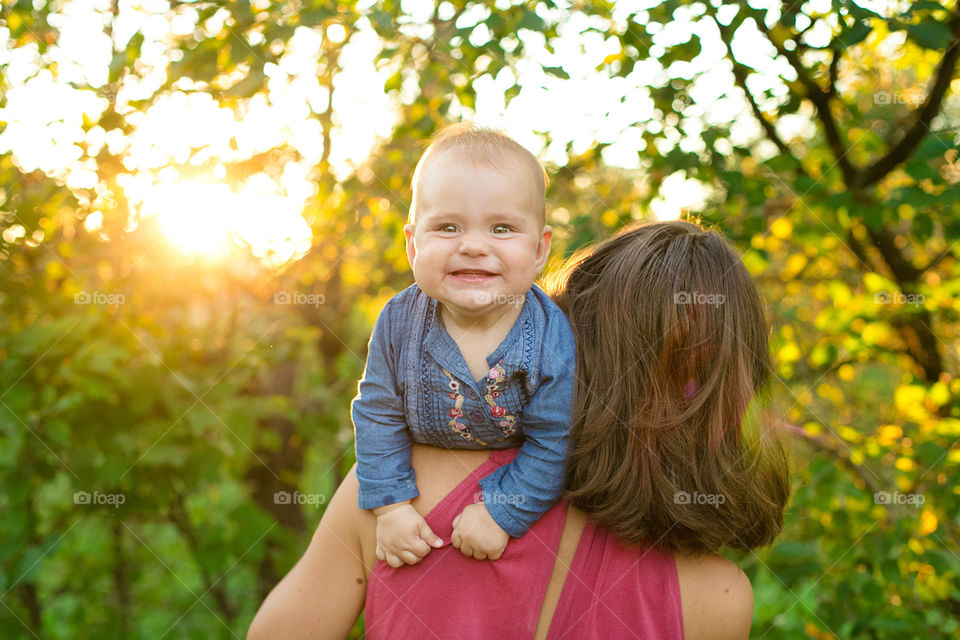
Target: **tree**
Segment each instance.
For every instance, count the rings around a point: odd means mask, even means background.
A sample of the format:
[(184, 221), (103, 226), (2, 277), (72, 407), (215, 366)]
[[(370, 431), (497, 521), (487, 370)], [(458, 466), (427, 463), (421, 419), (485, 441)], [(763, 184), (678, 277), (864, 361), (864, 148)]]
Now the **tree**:
[[(2, 57), (4, 107), (31, 77), (63, 86), (78, 130), (71, 169), (34, 166), (5, 147), (0, 152), (0, 499), (4, 513), (0, 530), (0, 629), (5, 637), (96, 635), (100, 637), (241, 635), (261, 599), (298, 557), (322, 511), (292, 496), (329, 496), (353, 462), (348, 406), (360, 373), (370, 324), (387, 297), (410, 281), (401, 240), (418, 143), (446, 122), (472, 116), (480, 78), (512, 77), (508, 100), (524, 89), (522, 68), (533, 61), (544, 76), (564, 82), (569, 71), (549, 58), (564, 38), (598, 37), (615, 48), (597, 72), (622, 82), (624, 99), (649, 96), (652, 110), (627, 126), (640, 133), (639, 170), (604, 164), (605, 142), (568, 150), (566, 162), (551, 169), (550, 205), (559, 256), (648, 213), (668, 177), (680, 173), (705, 185), (713, 193), (700, 215), (737, 241), (771, 303), (779, 395), (787, 405), (771, 415), (798, 443), (797, 487), (784, 538), (768, 551), (739, 558), (755, 582), (758, 636), (861, 637), (949, 637), (957, 631), (958, 494), (949, 481), (958, 464), (956, 243), (958, 232), (955, 84), (960, 19), (955, 3), (914, 2), (878, 13), (851, 2), (770, 5), (668, 1), (630, 15), (612, 3), (448, 2), (425, 5), (255, 1), (232, 3), (172, 1), (154, 9), (113, 2), (95, 11), (103, 31), (88, 38), (105, 53), (100, 70), (78, 78), (61, 56), (69, 3), (17, 3), (1, 9), (8, 51), (31, 60), (24, 76), (10, 55)], [(172, 167), (184, 180), (213, 174), (234, 185), (261, 174), (281, 183), (287, 166), (306, 163), (316, 188), (302, 209), (312, 237), (309, 248), (288, 259), (238, 247), (221, 263), (183, 257), (128, 195), (128, 179)], [(167, 100), (204, 100), (240, 119), (284, 96), (290, 62), (305, 39), (316, 43), (306, 108), (320, 138), (314, 151), (289, 137), (255, 149), (232, 137), (223, 154), (203, 142), (155, 165), (133, 166), (138, 131)], [(351, 45), (372, 36), (396, 121), (366, 161), (346, 171), (333, 164), (345, 114), (338, 110)]]
[[(957, 463), (958, 391), (956, 352), (956, 245), (958, 238), (956, 151), (957, 99), (951, 94), (960, 48), (960, 12), (954, 3), (895, 3), (882, 15), (855, 2), (833, 2), (830, 11), (813, 3), (734, 3), (666, 2), (632, 16), (619, 34), (623, 54), (610, 59), (612, 73), (628, 75), (637, 63), (655, 56), (664, 73), (652, 89), (655, 128), (646, 123), (647, 158), (654, 182), (680, 170), (712, 186), (716, 196), (703, 215), (750, 247), (745, 258), (773, 302), (779, 385), (787, 393), (784, 426), (810, 447), (801, 465), (789, 540), (754, 558), (760, 621), (812, 637), (915, 637), (953, 633), (960, 604), (956, 582), (957, 494), (947, 479)], [(713, 119), (697, 97), (704, 77), (723, 68), (732, 80), (730, 92), (743, 98), (758, 135), (737, 137), (738, 121)], [(672, 22), (684, 17), (686, 35), (666, 39)], [(698, 147), (670, 144), (679, 138), (698, 140)], [(769, 568), (780, 581), (762, 580)], [(752, 54), (769, 51), (769, 62)]]

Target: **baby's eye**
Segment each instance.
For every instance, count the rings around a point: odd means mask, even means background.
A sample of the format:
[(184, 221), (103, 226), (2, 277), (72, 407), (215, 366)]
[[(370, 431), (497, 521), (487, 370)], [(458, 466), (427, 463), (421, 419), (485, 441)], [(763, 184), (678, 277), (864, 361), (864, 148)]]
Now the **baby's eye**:
[(444, 233), (454, 233), (458, 231), (457, 225), (448, 223), (449, 224), (441, 224), (437, 226), (437, 230)]
[(493, 233), (497, 234), (508, 233), (514, 230), (509, 225), (503, 224), (497, 224), (492, 227)]

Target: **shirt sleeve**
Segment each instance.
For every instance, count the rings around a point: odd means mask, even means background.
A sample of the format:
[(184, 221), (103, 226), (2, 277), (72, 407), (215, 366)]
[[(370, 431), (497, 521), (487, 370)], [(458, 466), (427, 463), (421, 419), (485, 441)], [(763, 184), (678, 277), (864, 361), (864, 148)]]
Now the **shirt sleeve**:
[(563, 491), (565, 484), (565, 472), (574, 382), (574, 338), (568, 322), (558, 309), (558, 317), (551, 318), (544, 336), (540, 384), (524, 409), (521, 421), (525, 439), (515, 459), (481, 480), (484, 503), (491, 516), (503, 530), (513, 537), (521, 537), (533, 523), (556, 503)]
[(419, 495), (411, 462), (411, 439), (406, 424), (404, 409), (391, 337), (394, 328), (391, 322), (391, 309), (395, 303), (392, 299), (378, 317), (370, 339), (367, 360), (363, 376), (359, 384), (359, 391), (351, 406), (351, 415), (354, 422), (360, 509), (370, 509), (414, 498)]

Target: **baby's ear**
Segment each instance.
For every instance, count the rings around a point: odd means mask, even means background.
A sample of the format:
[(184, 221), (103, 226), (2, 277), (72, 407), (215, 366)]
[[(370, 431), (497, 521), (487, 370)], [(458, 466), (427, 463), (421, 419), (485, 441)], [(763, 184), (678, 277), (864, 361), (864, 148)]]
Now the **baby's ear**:
[(536, 257), (535, 261), (537, 273), (543, 270), (549, 257), (552, 237), (552, 228), (548, 225), (544, 225), (540, 235), (536, 252)]
[(412, 224), (406, 224), (403, 229), (406, 242), (406, 251), (409, 262), (412, 268), (414, 263), (416, 252), (414, 237), (415, 226)]

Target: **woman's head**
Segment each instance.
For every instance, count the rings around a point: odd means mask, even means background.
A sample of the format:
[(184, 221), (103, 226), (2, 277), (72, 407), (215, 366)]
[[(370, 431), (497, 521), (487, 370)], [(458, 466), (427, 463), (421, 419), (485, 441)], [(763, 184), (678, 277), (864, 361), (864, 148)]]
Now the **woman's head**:
[(789, 490), (785, 453), (775, 440), (750, 431), (757, 395), (764, 391), (770, 368), (767, 325), (762, 301), (740, 258), (720, 235), (688, 222), (647, 223), (624, 230), (588, 253), (574, 258), (554, 288), (557, 300), (570, 319), (577, 342), (577, 378), (568, 475), (569, 498), (628, 542), (648, 541), (678, 549), (715, 551), (721, 547), (750, 548), (769, 543), (779, 531)]

